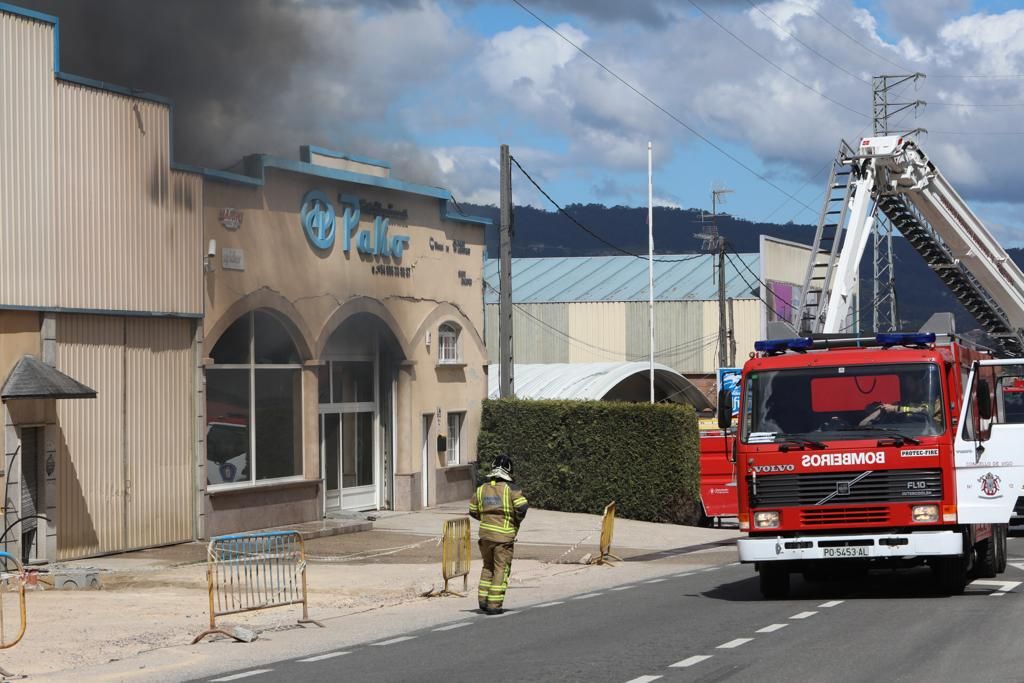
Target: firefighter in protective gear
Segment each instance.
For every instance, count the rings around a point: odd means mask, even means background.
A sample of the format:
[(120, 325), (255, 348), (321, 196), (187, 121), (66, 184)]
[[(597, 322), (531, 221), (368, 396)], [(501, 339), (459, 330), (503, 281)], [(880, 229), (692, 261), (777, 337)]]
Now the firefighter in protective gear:
[(480, 609), (487, 614), (500, 614), (508, 583), (516, 536), (519, 528), (528, 511), (528, 503), (522, 491), (513, 481), (512, 473), (513, 469), (512, 460), (505, 454), (496, 458), (486, 480), (476, 490), (469, 504), (469, 515), (480, 521), (479, 536), (479, 546), (483, 562), (478, 594)]

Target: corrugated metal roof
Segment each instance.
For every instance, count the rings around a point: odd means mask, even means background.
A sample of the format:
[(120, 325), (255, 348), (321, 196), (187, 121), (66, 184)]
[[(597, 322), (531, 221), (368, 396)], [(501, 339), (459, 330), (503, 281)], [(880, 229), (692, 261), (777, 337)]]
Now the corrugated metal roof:
[[(512, 258), (513, 302), (520, 303), (607, 301), (646, 301), (648, 297), (648, 264), (646, 260), (630, 256), (603, 256), (595, 257)], [(706, 300), (716, 299), (718, 295), (715, 268), (717, 256), (710, 254), (656, 255), (655, 259), (681, 259), (673, 262), (655, 260), (654, 265), (655, 299), (661, 301)], [(754, 273), (759, 273), (760, 255), (755, 253), (732, 255), (726, 261), (726, 296), (738, 299), (752, 299), (751, 286), (758, 286)], [(486, 303), (498, 303), (499, 259), (486, 259), (484, 274)]]
[[(649, 364), (642, 362), (627, 362), (623, 363), (571, 363), (515, 364), (513, 370), (515, 397), (522, 399), (600, 400), (619, 384), (634, 375), (648, 376)], [(655, 382), (671, 396), (674, 402), (689, 403), (699, 410), (710, 409), (711, 404), (698, 388), (682, 375), (667, 366), (655, 363)], [(496, 363), (488, 367), (488, 395), (492, 400), (499, 397), (500, 368)]]

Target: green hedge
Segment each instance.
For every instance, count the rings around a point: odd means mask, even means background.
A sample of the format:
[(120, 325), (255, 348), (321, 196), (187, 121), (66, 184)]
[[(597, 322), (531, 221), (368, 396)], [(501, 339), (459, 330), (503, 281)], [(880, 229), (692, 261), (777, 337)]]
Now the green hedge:
[(658, 405), (597, 401), (544, 401), (507, 399), (485, 401), (478, 444), (482, 475), (496, 455), (507, 452), (514, 458), (515, 476), (532, 505), (551, 510), (600, 514), (608, 502), (616, 500), (618, 516), (639, 520), (693, 523), (699, 492), (699, 452), (697, 422), (692, 406)]

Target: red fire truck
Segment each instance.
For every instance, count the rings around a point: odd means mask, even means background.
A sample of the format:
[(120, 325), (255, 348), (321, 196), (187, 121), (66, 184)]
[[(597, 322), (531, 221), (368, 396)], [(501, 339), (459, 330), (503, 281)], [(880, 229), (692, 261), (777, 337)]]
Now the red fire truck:
[(789, 594), (789, 574), (801, 571), (808, 579), (850, 569), (929, 564), (946, 592), (963, 592), (969, 572), (991, 577), (1005, 569), (1008, 516), (1022, 485), (1004, 446), (987, 455), (985, 441), (1017, 424), (1016, 401), (1006, 399), (1021, 386), (1020, 365), (993, 360), (953, 339), (936, 340), (936, 334), (893, 334), (868, 338), (826, 339), (802, 338), (757, 342), (757, 356), (745, 364), (736, 454), (739, 478), (739, 527), (750, 534), (738, 543), (741, 561), (757, 563), (762, 593), (771, 599)]
[[(833, 167), (795, 317), (801, 333), (756, 343), (756, 355), (745, 364), (735, 457), (738, 471), (740, 528), (750, 534), (738, 542), (740, 560), (756, 564), (763, 594), (771, 599), (788, 595), (791, 573), (800, 572), (808, 578), (881, 566), (931, 565), (944, 591), (962, 592), (970, 575), (991, 576), (1005, 570), (1007, 525), (1024, 487), (1024, 274), (914, 141), (890, 136), (862, 139), (855, 150), (844, 143)], [(884, 221), (901, 233), (987, 333), (985, 353), (950, 334), (892, 332), (862, 336), (842, 331), (858, 328), (859, 263), (873, 234), (876, 278), (874, 304), (884, 300), (884, 241), (872, 227)], [(719, 427), (731, 425), (730, 411), (719, 412)], [(884, 320), (875, 307), (876, 328)]]
[(738, 514), (737, 469), (732, 456), (733, 444), (735, 437), (726, 430), (714, 429), (700, 431), (700, 498), (699, 525), (708, 527), (715, 521), (720, 522), (722, 517), (734, 517)]

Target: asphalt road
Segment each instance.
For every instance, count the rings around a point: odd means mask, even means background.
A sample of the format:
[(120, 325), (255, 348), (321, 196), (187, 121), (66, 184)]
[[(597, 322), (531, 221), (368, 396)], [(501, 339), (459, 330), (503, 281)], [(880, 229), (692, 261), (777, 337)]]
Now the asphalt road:
[(928, 569), (873, 574), (865, 579), (810, 584), (795, 576), (790, 600), (763, 601), (753, 567), (730, 564), (695, 572), (683, 571), (661, 578), (535, 605), (516, 606), (513, 592), (507, 614), (494, 618), (467, 611), (461, 621), (384, 640), (213, 677), (206, 681), (260, 683), (311, 681), (487, 681), (600, 681), (644, 683), (651, 681), (1024, 681), (1024, 604), (1024, 538), (1009, 539), (1010, 568), (996, 579), (974, 581), (963, 596), (949, 597), (938, 595)]

